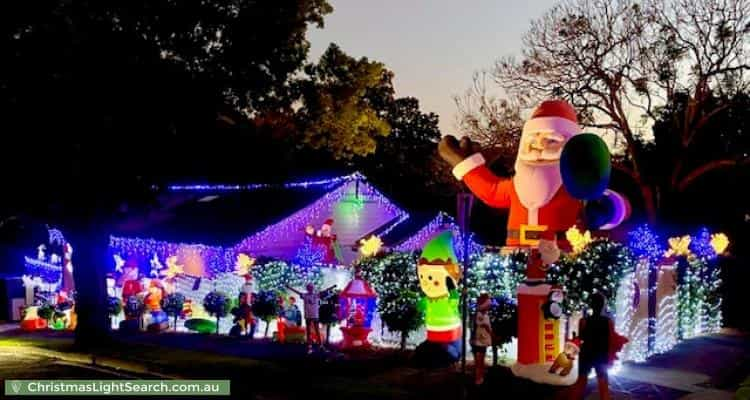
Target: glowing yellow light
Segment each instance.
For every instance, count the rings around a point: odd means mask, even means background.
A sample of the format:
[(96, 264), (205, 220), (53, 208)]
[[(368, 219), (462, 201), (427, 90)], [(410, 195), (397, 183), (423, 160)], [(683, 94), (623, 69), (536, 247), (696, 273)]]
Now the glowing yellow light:
[(243, 276), (250, 274), (250, 270), (255, 263), (256, 259), (247, 255), (243, 253), (239, 253), (236, 260), (235, 267), (235, 274)]
[(572, 247), (574, 255), (578, 253), (585, 249), (587, 245), (593, 241), (590, 231), (587, 230), (583, 233), (574, 226), (566, 231), (566, 238)]
[(379, 252), (383, 244), (382, 240), (377, 236), (373, 235), (368, 238), (360, 240), (360, 253), (364, 256), (373, 256)]
[(167, 268), (164, 274), (167, 279), (173, 279), (176, 275), (184, 273), (183, 266), (177, 263), (177, 256), (169, 256), (166, 260)]
[(684, 236), (668, 238), (668, 242), (670, 247), (665, 253), (665, 257), (678, 256), (690, 256), (691, 252), (689, 246), (691, 242), (691, 238), (688, 234)]
[(710, 244), (716, 253), (717, 254), (722, 254), (726, 250), (730, 243), (730, 242), (726, 234), (722, 233), (711, 234)]

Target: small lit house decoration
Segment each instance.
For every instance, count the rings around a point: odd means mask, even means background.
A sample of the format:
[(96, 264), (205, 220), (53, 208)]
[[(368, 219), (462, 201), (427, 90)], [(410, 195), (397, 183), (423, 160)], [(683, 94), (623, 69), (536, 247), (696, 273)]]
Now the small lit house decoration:
[(340, 307), (339, 312), (340, 319), (343, 321), (341, 327), (344, 340), (342, 346), (344, 348), (354, 348), (369, 347), (370, 344), (367, 338), (371, 330), (371, 323), (376, 304), (376, 299), (377, 295), (367, 282), (356, 274), (354, 279), (348, 283), (339, 296)]
[[(24, 256), (24, 273), (21, 280), (25, 289), (24, 306), (21, 311), (24, 316), (20, 327), (26, 331), (50, 328), (58, 329), (75, 328), (75, 316), (73, 305), (73, 295), (75, 288), (73, 278), (73, 267), (72, 260), (73, 248), (65, 239), (61, 231), (53, 228), (48, 228), (48, 242), (36, 246), (36, 257)], [(43, 307), (43, 315), (49, 314), (47, 318), (42, 318), (37, 315), (37, 309)], [(46, 311), (52, 310), (51, 315)]]

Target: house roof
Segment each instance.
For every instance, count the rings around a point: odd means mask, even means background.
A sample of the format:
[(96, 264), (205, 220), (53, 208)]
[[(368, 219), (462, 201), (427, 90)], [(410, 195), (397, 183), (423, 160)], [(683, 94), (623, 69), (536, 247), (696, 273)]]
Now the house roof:
[(286, 217), (291, 211), (302, 208), (326, 193), (326, 189), (319, 187), (286, 189), (271, 188), (249, 192), (240, 191), (226, 192), (207, 191), (203, 192), (179, 193), (169, 195), (175, 203), (163, 209), (134, 216), (119, 226), (113, 234), (119, 236), (128, 236), (149, 237), (171, 242), (196, 243), (218, 246), (233, 245), (244, 237)]
[[(116, 249), (137, 249), (142, 257), (150, 257), (157, 252), (160, 258), (175, 254), (180, 244), (195, 244), (188, 252), (209, 254), (216, 264), (227, 264), (239, 252), (285, 259), (293, 258), (303, 242), (307, 224), (317, 229), (329, 218), (334, 220), (333, 231), (337, 236), (344, 264), (348, 264), (358, 257), (357, 248), (359, 240), (372, 234), (380, 235), (387, 247), (421, 246), (424, 238), (437, 229), (450, 227), (452, 220), (445, 214), (409, 213), (394, 203), (357, 172), (332, 178), (291, 182), (282, 184), (174, 185), (169, 188), (168, 199), (161, 199), (168, 206), (158, 211), (136, 216), (123, 223), (113, 235), (110, 246)], [(414, 233), (421, 233), (420, 239), (413, 239)], [(136, 239), (157, 238), (151, 242)]]

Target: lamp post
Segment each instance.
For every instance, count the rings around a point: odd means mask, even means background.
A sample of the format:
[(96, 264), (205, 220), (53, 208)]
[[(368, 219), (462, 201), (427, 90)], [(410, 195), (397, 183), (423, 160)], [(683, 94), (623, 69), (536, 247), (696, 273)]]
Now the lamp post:
[(469, 251), (470, 245), (469, 240), (469, 225), (474, 196), (468, 192), (462, 192), (457, 195), (457, 217), (462, 237), (463, 259), (463, 285), (461, 297), (462, 309), (462, 342), (461, 346), (462, 352), (461, 363), (462, 373), (466, 372), (466, 349), (468, 307), (467, 296), (467, 282), (466, 278), (468, 274), (469, 262)]

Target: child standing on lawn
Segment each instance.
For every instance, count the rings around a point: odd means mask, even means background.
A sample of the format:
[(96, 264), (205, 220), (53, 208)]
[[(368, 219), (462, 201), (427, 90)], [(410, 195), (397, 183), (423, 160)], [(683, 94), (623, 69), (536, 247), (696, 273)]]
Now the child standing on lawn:
[(590, 303), (593, 314), (582, 319), (579, 324), (579, 336), (582, 342), (579, 360), (578, 380), (574, 386), (574, 398), (579, 399), (584, 397), (588, 376), (592, 369), (596, 370), (600, 400), (610, 400), (607, 371), (616, 358), (616, 354), (628, 340), (615, 332), (613, 320), (604, 314), (606, 299), (601, 293), (597, 293), (592, 296)]
[[(319, 327), (319, 310), (320, 306), (321, 292), (316, 291), (315, 286), (311, 283), (306, 284), (306, 292), (303, 293), (290, 287), (288, 289), (300, 296), (303, 300), (304, 306), (304, 315), (306, 326), (306, 338), (308, 354), (312, 353), (312, 345), (316, 337), (318, 346), (321, 346), (321, 337)], [(332, 286), (322, 291), (324, 292), (333, 289), (335, 285)], [(314, 330), (315, 336), (313, 336), (313, 328)]]
[(485, 356), (487, 347), (492, 346), (492, 331), (489, 311), (491, 304), (491, 300), (488, 294), (484, 293), (478, 297), (476, 304), (476, 312), (474, 320), (473, 335), (471, 344), (474, 356), (475, 366), (475, 384), (479, 385), (483, 384), (485, 372)]

